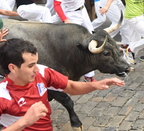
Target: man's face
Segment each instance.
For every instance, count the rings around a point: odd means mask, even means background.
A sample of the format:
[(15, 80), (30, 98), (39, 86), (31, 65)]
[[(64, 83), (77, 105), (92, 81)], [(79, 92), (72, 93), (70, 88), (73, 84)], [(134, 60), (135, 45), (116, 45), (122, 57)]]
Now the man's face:
[(23, 86), (29, 83), (30, 82), (34, 81), (35, 77), (36, 74), (39, 70), (37, 66), (38, 56), (38, 54), (34, 55), (36, 54), (27, 53), (23, 53), (22, 56), (25, 62), (21, 64), (21, 67), (16, 69), (16, 70), (15, 74), (16, 78), (14, 82), (15, 84)]

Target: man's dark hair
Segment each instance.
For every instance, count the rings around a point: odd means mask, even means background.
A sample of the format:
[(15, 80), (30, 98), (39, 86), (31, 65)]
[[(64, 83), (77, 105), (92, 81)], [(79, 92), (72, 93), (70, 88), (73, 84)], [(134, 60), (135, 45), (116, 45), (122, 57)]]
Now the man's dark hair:
[(0, 46), (0, 65), (3, 70), (4, 74), (9, 74), (10, 70), (8, 69), (8, 65), (11, 63), (16, 65), (19, 69), (20, 68), (22, 63), (24, 63), (24, 61), (22, 57), (22, 54), (25, 53), (29, 53), (36, 54), (37, 52), (36, 46), (35, 48), (34, 45), (28, 41), (26, 41), (22, 39), (12, 38), (13, 39), (9, 39)]

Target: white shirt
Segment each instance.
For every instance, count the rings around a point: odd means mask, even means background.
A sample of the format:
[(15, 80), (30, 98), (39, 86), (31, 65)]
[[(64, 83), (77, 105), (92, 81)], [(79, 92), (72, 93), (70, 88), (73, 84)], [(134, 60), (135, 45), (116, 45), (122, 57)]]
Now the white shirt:
[(73, 11), (79, 8), (84, 5), (85, 0), (84, 2), (84, 0), (55, 0), (58, 1), (62, 2), (62, 6), (65, 11)]

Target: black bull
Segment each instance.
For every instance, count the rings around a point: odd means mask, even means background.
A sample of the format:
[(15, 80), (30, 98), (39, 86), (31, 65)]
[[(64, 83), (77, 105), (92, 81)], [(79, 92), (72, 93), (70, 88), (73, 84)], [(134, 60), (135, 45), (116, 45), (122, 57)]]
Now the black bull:
[[(116, 42), (110, 37), (106, 31), (102, 30), (97, 31), (93, 34), (90, 34), (84, 27), (74, 24), (50, 24), (34, 22), (20, 21), (8, 19), (3, 19), (4, 27), (9, 29), (9, 34), (5, 39), (14, 38), (22, 38), (31, 42), (37, 47), (39, 54), (39, 63), (46, 65), (56, 70), (69, 77), (69, 79), (75, 80), (79, 80), (81, 76), (93, 70), (99, 69), (98, 70), (104, 73), (109, 73), (113, 74), (122, 75), (129, 70), (129, 66), (123, 59), (118, 49)], [(73, 109), (73, 102), (67, 94), (60, 92), (53, 91), (49, 91), (49, 100), (52, 100), (53, 98), (59, 102), (68, 110), (72, 127), (78, 127), (79, 130), (81, 130), (82, 124), (78, 117)], [(88, 46), (92, 39), (97, 41), (97, 47), (101, 46), (106, 38), (107, 35), (106, 43), (102, 49), (96, 53), (90, 52)]]

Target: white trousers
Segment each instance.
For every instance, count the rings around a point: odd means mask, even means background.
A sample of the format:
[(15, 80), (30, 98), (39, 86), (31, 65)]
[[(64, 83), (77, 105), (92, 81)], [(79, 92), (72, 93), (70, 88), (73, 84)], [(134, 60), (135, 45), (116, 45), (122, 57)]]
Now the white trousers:
[(14, 9), (15, 3), (17, 1), (13, 0), (7, 0), (9, 4), (11, 9), (13, 10)]
[(43, 6), (36, 5), (35, 3), (27, 5), (22, 5), (18, 7), (17, 11), (20, 16), (24, 19), (27, 19), (29, 21), (37, 21), (49, 23), (52, 23), (52, 20), (51, 15), (49, 9)]
[(103, 15), (100, 14), (99, 11), (102, 6), (101, 7), (100, 1), (101, 0), (94, 2), (95, 10), (95, 12), (97, 16), (97, 18), (92, 21), (92, 24), (94, 29), (97, 28), (103, 24), (106, 20), (106, 15), (105, 14)]
[[(64, 11), (65, 14), (68, 19), (73, 23), (81, 25), (88, 29), (91, 34), (93, 30), (94, 31), (91, 21), (87, 12), (86, 8), (85, 7), (81, 10), (75, 11), (65, 11), (67, 12)], [(52, 15), (52, 19), (54, 23), (59, 22), (61, 21), (58, 15), (57, 14), (53, 16)]]
[[(100, 26), (106, 21), (106, 17), (108, 17), (108, 19), (112, 22), (110, 26), (110, 27), (118, 23), (119, 20), (121, 15), (121, 10), (124, 11), (124, 7), (125, 8), (121, 1), (119, 0), (115, 0), (111, 3), (110, 7), (107, 12), (106, 14), (101, 15), (99, 11), (100, 7), (104, 7), (106, 4), (107, 0), (102, 0), (94, 2), (95, 6), (95, 11), (97, 15), (97, 18), (96, 19), (92, 21), (92, 26), (93, 24), (94, 29), (99, 27)], [(117, 30), (111, 33), (110, 34), (112, 38), (121, 30), (119, 29), (117, 29)]]
[[(15, 1), (16, 0), (0, 0), (0, 9), (7, 10), (13, 11), (12, 10), (14, 9)], [(9, 18), (9, 16), (1, 15), (0, 16), (2, 18)]]
[(55, 14), (54, 5), (54, 0), (47, 0), (46, 5), (45, 3), (45, 7), (49, 8), (51, 15), (54, 15)]
[(132, 52), (134, 52), (136, 55), (140, 49), (144, 48), (144, 15), (141, 16), (138, 16), (131, 19), (128, 19), (126, 20), (129, 24), (131, 28), (131, 37), (129, 38), (132, 38), (128, 48), (130, 48)]
[(96, 72), (92, 71), (84, 75), (87, 77), (92, 77), (96, 74), (94, 73)]
[(93, 30), (94, 31), (91, 21), (87, 12), (86, 8), (85, 7), (81, 10), (68, 12), (66, 12), (65, 11), (66, 15), (71, 22), (74, 23), (81, 25), (88, 29), (88, 30), (91, 34)]

